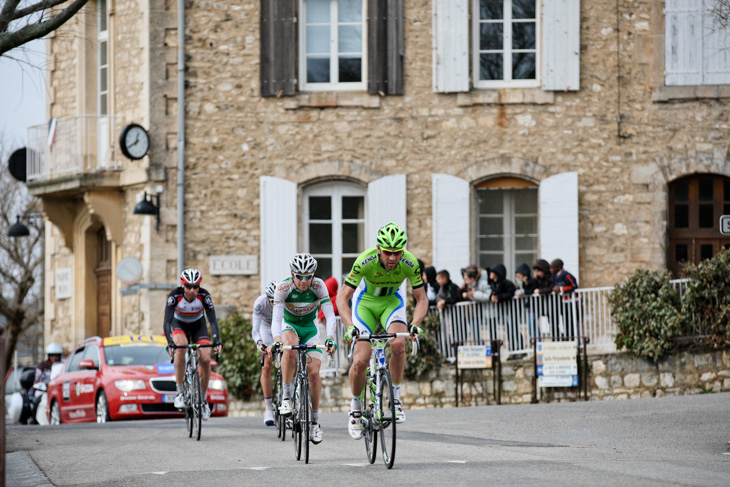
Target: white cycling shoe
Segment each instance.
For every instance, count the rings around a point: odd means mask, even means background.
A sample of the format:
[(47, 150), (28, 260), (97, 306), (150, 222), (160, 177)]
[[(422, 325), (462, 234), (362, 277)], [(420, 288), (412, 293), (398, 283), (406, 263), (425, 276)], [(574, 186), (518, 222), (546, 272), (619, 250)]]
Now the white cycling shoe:
[(399, 400), (395, 400), (394, 402), (395, 410), (396, 423), (399, 424), (405, 423), (406, 419), (403, 407), (400, 401)]
[(273, 409), (269, 408), (266, 408), (264, 416), (264, 424), (268, 426), (274, 426), (275, 422)]
[(350, 411), (348, 417), (348, 431), (351, 437), (357, 440), (361, 439), (363, 436), (362, 411)]
[(280, 415), (283, 417), (287, 418), (291, 416), (292, 414), (292, 403), (290, 399), (284, 399), (280, 407)]
[(311, 436), (311, 440), (313, 444), (317, 444), (321, 443), (322, 439), (322, 429), (320, 424), (318, 423), (314, 423), (316, 424), (312, 424)]
[(211, 416), (211, 412), (208, 404), (207, 401), (202, 403), (201, 414), (202, 420), (207, 421)]
[(184, 409), (186, 406), (184, 397), (182, 393), (177, 393), (174, 400), (174, 407), (180, 409)]

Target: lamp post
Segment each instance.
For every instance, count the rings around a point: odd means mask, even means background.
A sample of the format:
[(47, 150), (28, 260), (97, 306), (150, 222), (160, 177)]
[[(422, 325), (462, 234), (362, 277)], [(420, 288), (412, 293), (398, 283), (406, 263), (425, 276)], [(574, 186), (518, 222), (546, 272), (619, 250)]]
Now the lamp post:
[(16, 222), (8, 228), (7, 236), (15, 238), (18, 237), (25, 237), (30, 235), (30, 229), (21, 221), (24, 220), (28, 222), (28, 223), (32, 225), (34, 220), (42, 218), (42, 214), (38, 213), (31, 213), (24, 215), (16, 215)]

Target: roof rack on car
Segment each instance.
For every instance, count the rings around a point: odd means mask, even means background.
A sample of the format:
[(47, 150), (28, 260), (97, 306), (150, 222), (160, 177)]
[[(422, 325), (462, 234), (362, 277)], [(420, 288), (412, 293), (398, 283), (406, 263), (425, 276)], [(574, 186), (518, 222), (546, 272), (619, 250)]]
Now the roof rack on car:
[(81, 343), (84, 344), (91, 341), (101, 340), (101, 337), (97, 336), (95, 336), (87, 338)]

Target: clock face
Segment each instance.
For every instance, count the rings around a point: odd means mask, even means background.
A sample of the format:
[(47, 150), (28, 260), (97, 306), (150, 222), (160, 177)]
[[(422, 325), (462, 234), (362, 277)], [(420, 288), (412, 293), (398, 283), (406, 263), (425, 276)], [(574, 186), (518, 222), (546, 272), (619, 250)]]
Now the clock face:
[(149, 138), (147, 133), (141, 126), (135, 125), (127, 127), (123, 140), (123, 144), (129, 157), (133, 159), (140, 159), (146, 155), (149, 149)]

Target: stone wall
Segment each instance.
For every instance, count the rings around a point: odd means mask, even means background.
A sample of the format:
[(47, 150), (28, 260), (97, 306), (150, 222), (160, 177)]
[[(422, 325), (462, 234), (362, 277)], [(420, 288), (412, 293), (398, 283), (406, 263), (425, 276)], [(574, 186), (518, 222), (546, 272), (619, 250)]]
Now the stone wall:
[[(700, 352), (684, 352), (667, 357), (656, 364), (627, 353), (588, 356), (590, 372), (588, 386), (589, 400), (616, 400), (723, 392), (730, 392), (730, 351)], [(455, 407), (455, 369), (445, 365), (438, 373), (431, 373), (428, 378), (419, 382), (405, 381), (401, 390), (401, 396), (406, 409)], [(534, 363), (529, 359), (503, 362), (501, 404), (530, 404), (533, 398)], [(348, 411), (351, 395), (348, 378), (344, 376), (324, 377), (320, 411), (341, 412)], [(496, 405), (492, 372), (470, 374), (473, 380), (463, 382), (463, 396), (459, 406), (484, 405)], [(582, 392), (575, 388), (538, 388), (539, 402), (561, 402), (582, 400)], [(231, 400), (230, 405), (230, 416), (254, 416), (263, 414), (263, 399), (258, 397), (246, 402)]]

